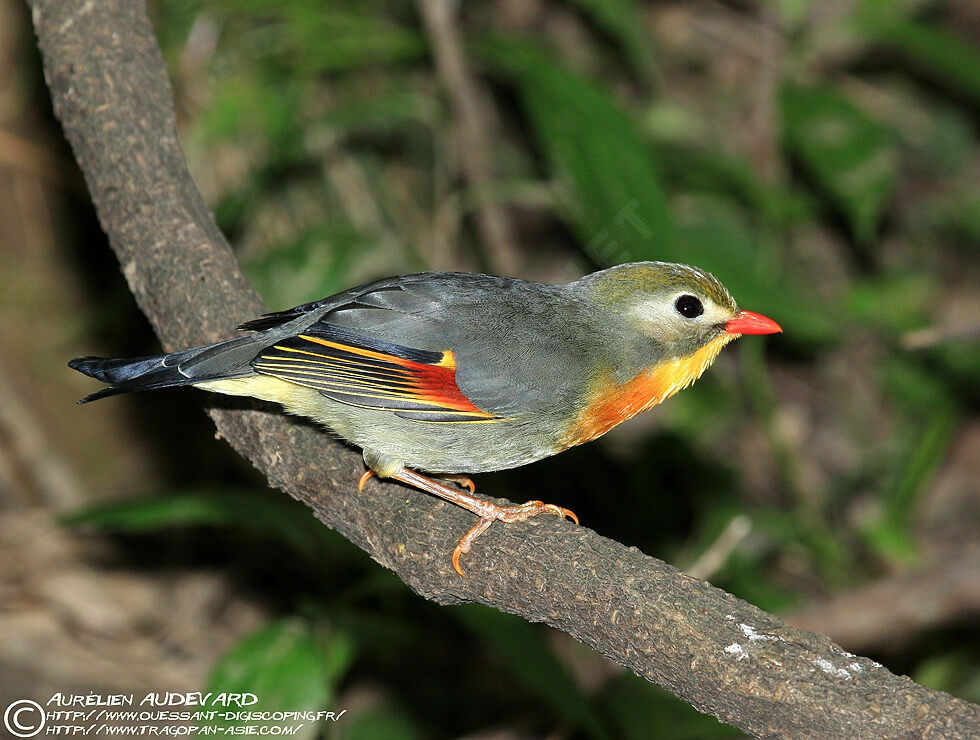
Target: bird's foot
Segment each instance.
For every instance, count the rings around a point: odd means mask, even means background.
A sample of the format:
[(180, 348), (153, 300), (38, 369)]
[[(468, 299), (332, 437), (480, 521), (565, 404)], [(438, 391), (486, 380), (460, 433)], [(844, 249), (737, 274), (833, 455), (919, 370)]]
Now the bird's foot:
[(460, 556), (470, 552), (473, 543), (494, 521), (498, 520), (508, 523), (519, 522), (543, 513), (551, 513), (563, 519), (567, 517), (579, 524), (578, 516), (571, 510), (552, 504), (547, 504), (536, 500), (513, 506), (500, 506), (489, 501), (479, 500), (480, 508), (479, 514), (481, 518), (460, 540), (453, 553), (452, 560), (454, 568), (459, 575), (466, 577), (460, 565)]
[[(577, 525), (580, 521), (571, 510), (552, 504), (547, 504), (537, 500), (518, 505), (502, 506), (474, 495), (475, 487), (472, 480), (463, 475), (439, 475), (437, 480), (405, 468), (390, 474), (390, 477), (435, 495), (470, 511), (479, 517), (479, 521), (460, 539), (452, 557), (453, 568), (462, 576), (466, 576), (460, 565), (460, 557), (470, 551), (474, 541), (495, 521), (510, 523), (523, 521), (543, 513), (549, 513), (562, 518), (571, 518)], [(360, 477), (357, 490), (362, 490), (365, 484), (376, 474), (370, 468)], [(440, 480), (454, 482), (455, 486), (448, 485)], [(465, 493), (461, 488), (470, 491)]]

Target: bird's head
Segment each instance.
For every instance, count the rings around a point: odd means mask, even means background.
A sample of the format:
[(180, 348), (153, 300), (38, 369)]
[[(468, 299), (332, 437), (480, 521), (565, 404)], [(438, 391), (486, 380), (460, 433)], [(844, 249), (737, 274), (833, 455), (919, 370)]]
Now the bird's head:
[(773, 320), (759, 314), (739, 310), (734, 300), (721, 282), (711, 274), (692, 266), (660, 262), (644, 262), (620, 265), (583, 278), (584, 286), (593, 300), (614, 310), (618, 318), (640, 334), (652, 338), (666, 357), (680, 358), (690, 357), (710, 347), (712, 360), (727, 342), (743, 334), (764, 334), (780, 332), (781, 328)]
[(712, 275), (694, 267), (664, 262), (646, 262), (622, 265), (589, 275), (573, 284), (601, 321), (612, 330), (602, 340), (604, 356), (592, 378), (586, 405), (566, 434), (562, 444), (569, 446), (593, 439), (634, 415), (657, 404), (694, 382), (712, 363), (726, 343), (743, 334), (762, 334), (778, 332), (782, 329), (769, 318), (739, 309), (725, 287)]

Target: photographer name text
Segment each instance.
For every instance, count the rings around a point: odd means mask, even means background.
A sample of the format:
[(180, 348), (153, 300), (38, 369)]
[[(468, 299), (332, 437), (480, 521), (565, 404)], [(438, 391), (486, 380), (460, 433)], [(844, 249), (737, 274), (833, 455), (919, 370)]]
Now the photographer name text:
[(179, 707), (245, 707), (253, 705), (258, 702), (258, 698), (254, 693), (214, 692), (149, 692), (140, 698), (133, 694), (68, 694), (59, 692), (54, 694), (47, 702), (47, 706), (72, 707), (115, 707), (128, 706)]

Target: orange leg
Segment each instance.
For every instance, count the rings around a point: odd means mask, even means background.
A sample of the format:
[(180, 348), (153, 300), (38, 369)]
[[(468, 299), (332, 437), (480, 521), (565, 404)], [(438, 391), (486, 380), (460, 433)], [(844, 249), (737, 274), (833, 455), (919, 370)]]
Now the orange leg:
[[(472, 494), (472, 481), (461, 476), (441, 476), (456, 481), (470, 489), (470, 493), (466, 493), (458, 488), (452, 487), (403, 467), (399, 472), (391, 474), (392, 478), (430, 493), (462, 507), (476, 514), (481, 519), (460, 539), (452, 557), (453, 567), (461, 576), (465, 575), (459, 563), (460, 555), (470, 552), (473, 543), (496, 519), (507, 523), (523, 521), (542, 513), (552, 513), (560, 518), (569, 517), (578, 525), (578, 518), (572, 511), (559, 506), (538, 501), (531, 501), (515, 506), (500, 506)], [(370, 469), (360, 478), (359, 489), (375, 474)]]
[[(436, 477), (445, 480), (451, 481), (463, 488), (469, 489), (470, 493), (475, 493), (476, 487), (472, 479), (466, 476), (450, 474), (443, 474)], [(358, 491), (362, 491), (367, 482), (376, 475), (375, 471), (371, 469), (367, 469), (362, 475), (358, 482)]]

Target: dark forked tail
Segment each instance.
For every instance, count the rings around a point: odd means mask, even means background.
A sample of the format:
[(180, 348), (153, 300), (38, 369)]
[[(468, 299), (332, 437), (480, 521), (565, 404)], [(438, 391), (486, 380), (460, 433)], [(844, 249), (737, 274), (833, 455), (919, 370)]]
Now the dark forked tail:
[(254, 374), (250, 362), (269, 341), (262, 333), (253, 333), (214, 344), (179, 351), (163, 355), (134, 358), (111, 359), (96, 357), (79, 357), (68, 363), (71, 368), (111, 385), (81, 399), (78, 403), (85, 403), (121, 393), (190, 385), (218, 379), (248, 376)]
[(110, 384), (111, 386), (81, 398), (78, 403), (85, 403), (125, 392), (146, 390), (192, 384), (200, 380), (188, 377), (179, 370), (180, 355), (185, 353), (178, 352), (168, 355), (134, 358), (112, 359), (88, 356), (75, 358), (68, 363), (70, 367), (84, 374)]

